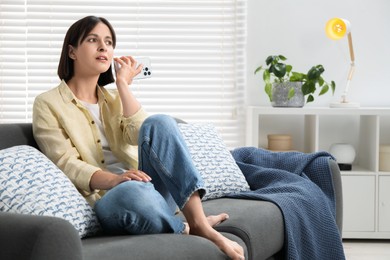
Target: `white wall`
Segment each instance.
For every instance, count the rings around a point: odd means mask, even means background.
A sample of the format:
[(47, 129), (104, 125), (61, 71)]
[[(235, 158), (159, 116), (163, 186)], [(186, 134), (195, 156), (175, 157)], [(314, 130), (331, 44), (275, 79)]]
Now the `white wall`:
[(271, 54), (283, 54), (297, 71), (306, 71), (313, 65), (321, 64), (325, 67), (324, 78), (329, 81), (333, 79), (336, 83), (336, 92), (334, 96), (327, 94), (317, 99), (308, 106), (328, 106), (329, 102), (338, 101), (346, 82), (349, 65), (349, 55), (347, 37), (337, 41), (333, 41), (326, 37), (324, 29), (327, 20), (334, 17), (345, 18), (351, 22), (356, 64), (356, 70), (352, 82), (349, 96), (351, 101), (359, 102), (361, 106), (390, 106), (390, 0), (384, 0), (284, 0), (248, 0), (247, 91), (247, 104), (266, 106), (270, 105), (268, 98), (265, 93), (261, 74), (254, 75), (253, 71)]

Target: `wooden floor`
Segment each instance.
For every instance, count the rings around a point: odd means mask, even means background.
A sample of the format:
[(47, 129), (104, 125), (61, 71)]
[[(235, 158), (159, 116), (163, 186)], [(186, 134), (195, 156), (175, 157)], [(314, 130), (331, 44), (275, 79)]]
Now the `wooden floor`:
[(343, 242), (345, 255), (347, 260), (390, 260), (390, 240), (344, 240)]

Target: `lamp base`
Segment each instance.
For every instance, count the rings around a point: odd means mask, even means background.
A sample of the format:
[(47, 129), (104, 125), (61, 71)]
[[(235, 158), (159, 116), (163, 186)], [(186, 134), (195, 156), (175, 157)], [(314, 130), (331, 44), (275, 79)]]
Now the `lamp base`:
[(335, 103), (330, 103), (329, 107), (332, 108), (358, 108), (360, 107), (360, 103), (352, 102), (333, 102)]
[(350, 164), (338, 163), (339, 169), (342, 171), (351, 171), (352, 169), (352, 165)]

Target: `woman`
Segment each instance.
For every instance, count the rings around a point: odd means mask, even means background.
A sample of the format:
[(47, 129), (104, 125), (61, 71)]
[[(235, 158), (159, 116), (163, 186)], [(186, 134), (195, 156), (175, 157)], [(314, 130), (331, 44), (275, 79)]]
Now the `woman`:
[[(112, 58), (116, 42), (115, 32), (109, 22), (103, 18), (88, 16), (74, 23), (69, 29), (65, 37), (58, 70), (58, 75), (62, 81), (59, 86), (40, 95), (35, 100), (33, 110), (33, 126), (34, 136), (41, 150), (64, 171), (81, 193), (93, 206), (105, 232), (113, 234), (145, 234), (171, 232), (198, 235), (210, 240), (232, 259), (244, 259), (242, 247), (218, 233), (213, 227), (228, 218), (227, 214), (206, 217), (201, 204), (201, 198), (205, 192), (201, 178), (194, 166), (174, 120), (170, 117), (161, 115), (148, 117), (129, 87), (133, 79), (142, 69), (131, 56)], [(182, 211), (188, 223), (184, 223), (174, 213), (178, 206)], [(113, 91), (106, 90), (103, 86), (115, 81), (117, 90)], [(113, 60), (117, 63), (116, 80), (112, 76), (111, 65)]]

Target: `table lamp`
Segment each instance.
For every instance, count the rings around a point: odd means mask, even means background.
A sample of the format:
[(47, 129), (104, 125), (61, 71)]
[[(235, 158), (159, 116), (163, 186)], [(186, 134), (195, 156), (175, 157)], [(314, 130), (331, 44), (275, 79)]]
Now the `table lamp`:
[(327, 35), (330, 39), (335, 40), (343, 39), (342, 38), (347, 35), (348, 37), (348, 42), (351, 64), (350, 62), (350, 67), (347, 79), (347, 83), (341, 97), (341, 101), (336, 103), (331, 103), (329, 107), (340, 108), (355, 108), (360, 106), (359, 103), (351, 102), (347, 101), (347, 95), (349, 90), (350, 84), (355, 68), (355, 60), (353, 47), (352, 42), (351, 30), (351, 26), (349, 21), (341, 18), (331, 18), (327, 23), (325, 29)]

